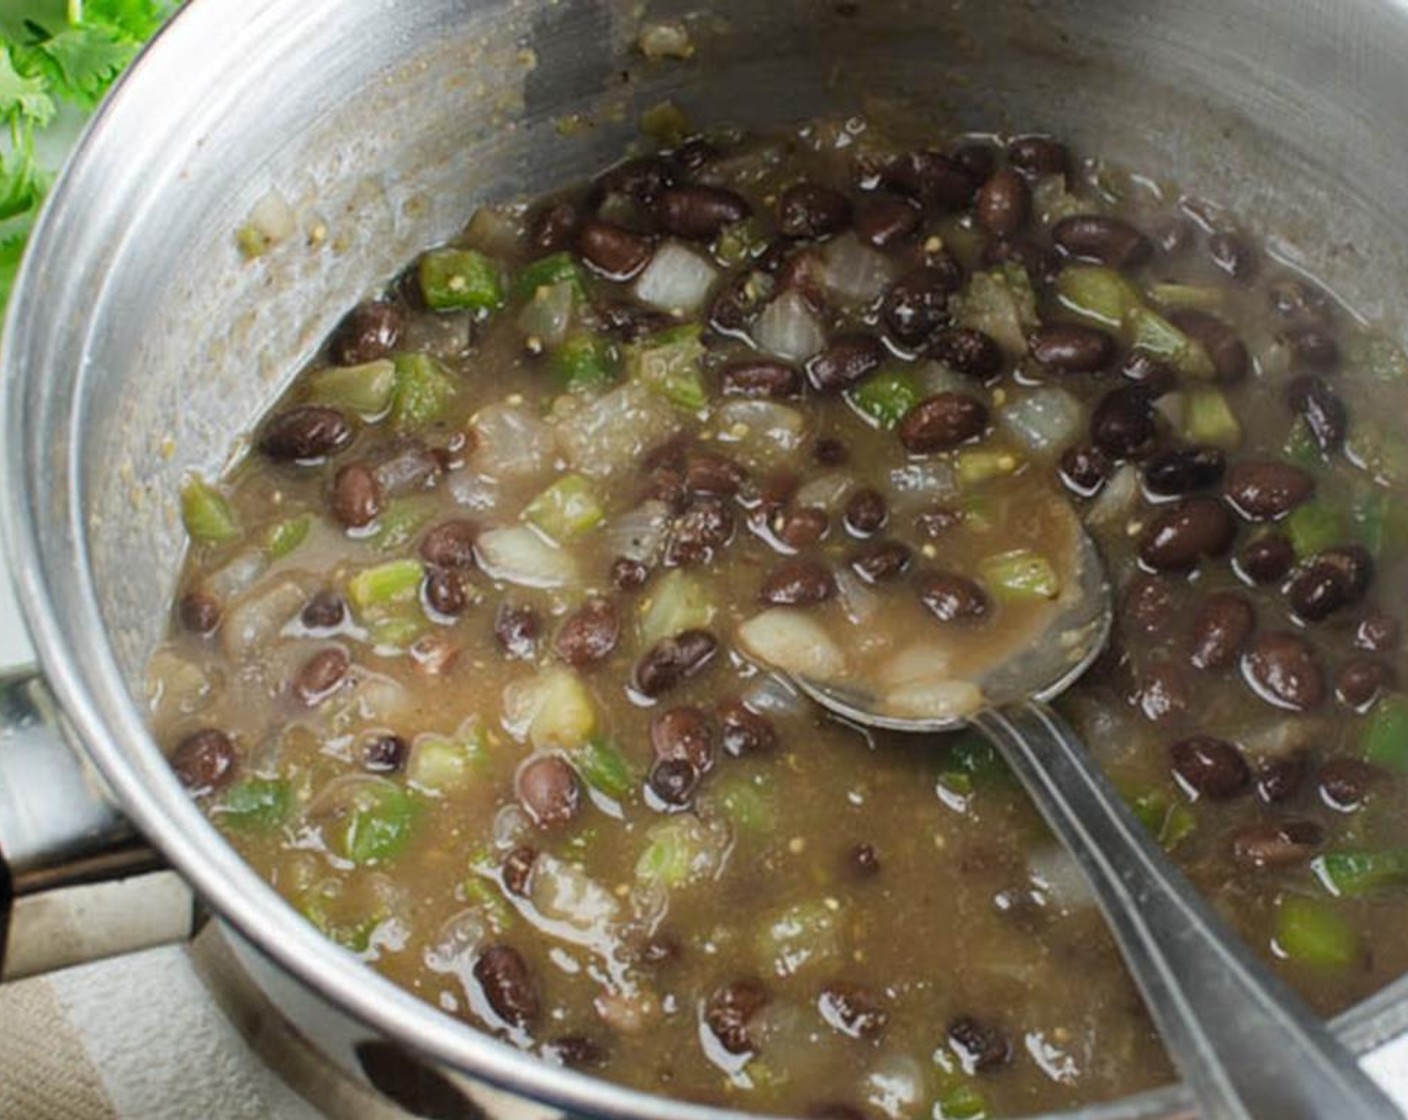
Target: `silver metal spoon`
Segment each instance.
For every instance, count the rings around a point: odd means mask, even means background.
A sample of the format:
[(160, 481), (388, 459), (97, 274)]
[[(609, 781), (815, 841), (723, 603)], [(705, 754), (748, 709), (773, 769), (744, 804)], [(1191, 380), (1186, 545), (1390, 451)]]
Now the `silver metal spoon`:
[(1171, 1057), (1205, 1120), (1374, 1120), (1400, 1117), (1399, 1111), (1294, 992), (1258, 960), (1171, 863), (1112, 787), (1073, 730), (1046, 704), (1076, 680), (1104, 649), (1112, 619), (1112, 595), (1101, 557), (1086, 533), (1077, 529), (1075, 571), (1056, 618), (1043, 636), (980, 681), (986, 706), (965, 720), (906, 718), (880, 713), (877, 698), (849, 687), (792, 677), (800, 688), (824, 707), (860, 725), (926, 733), (952, 730), (965, 722), (983, 732), (997, 747), (1088, 880)]

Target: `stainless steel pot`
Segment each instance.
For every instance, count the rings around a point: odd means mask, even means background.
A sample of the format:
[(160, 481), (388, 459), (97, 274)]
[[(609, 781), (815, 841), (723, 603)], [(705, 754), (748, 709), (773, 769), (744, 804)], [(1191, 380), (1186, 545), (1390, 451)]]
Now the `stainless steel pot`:
[[(182, 543), (174, 501), (184, 471), (211, 471), (339, 315), (422, 247), (452, 235), (477, 203), (581, 176), (621, 152), (640, 108), (672, 96), (700, 119), (768, 124), (833, 111), (907, 104), (947, 127), (1047, 129), (1115, 159), (1159, 170), (1278, 232), (1277, 252), (1312, 267), (1354, 305), (1376, 314), (1393, 308), (1408, 261), (1408, 5), (1402, 0), (862, 0), (858, 3), (718, 0), (699, 12), (673, 0), (652, 4), (651, 18), (688, 14), (700, 50), (694, 60), (650, 65), (630, 51), (639, 16), (631, 0), (199, 0), (176, 19), (95, 120), (47, 206), (14, 295), (5, 340), (5, 524), (20, 594), (46, 679), (81, 759), (58, 746), (44, 688), (32, 679), (7, 682), (0, 707), (24, 725), (0, 742), (0, 837), (17, 897), (10, 955), (52, 908), (54, 885), (96, 894), (141, 888), (148, 857), (122, 823), (128, 819), (248, 945), (247, 960), (284, 1009), (347, 1067), (379, 1082), (412, 1051), (476, 1080), (467, 1094), (496, 1115), (507, 1099), (482, 1083), (594, 1116), (692, 1120), (727, 1114), (642, 1095), (541, 1064), (413, 999), (320, 937), (251, 872), (191, 805), (148, 735), (142, 717), (143, 663), (161, 629)], [(1342, 1036), (1363, 1052), (1408, 1029), (1408, 982), (1401, 981), (1340, 1019)], [(190, 897), (166, 878), (142, 905), (150, 919), (105, 948), (170, 936), (190, 926)], [(233, 234), (260, 202), (293, 220), (292, 234), (253, 263), (238, 255)], [(1175, 1087), (1080, 1112), (1090, 1120), (1178, 1115), (1183, 1100)], [(26, 967), (81, 957), (96, 947), (46, 937)]]

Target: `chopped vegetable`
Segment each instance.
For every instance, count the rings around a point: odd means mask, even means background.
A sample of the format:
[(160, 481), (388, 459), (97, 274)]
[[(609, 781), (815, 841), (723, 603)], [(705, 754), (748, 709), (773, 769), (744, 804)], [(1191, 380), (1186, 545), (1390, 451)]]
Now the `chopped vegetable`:
[(1185, 392), (1182, 433), (1190, 442), (1212, 446), (1227, 450), (1235, 450), (1243, 440), (1241, 426), (1222, 392), (1214, 387), (1201, 387)]
[(662, 639), (674, 636), (686, 630), (707, 628), (714, 617), (715, 607), (701, 582), (696, 578), (679, 569), (672, 569), (656, 586), (641, 607), (640, 637), (642, 645), (647, 648)]
[(1349, 530), (1345, 509), (1341, 505), (1322, 498), (1315, 498), (1298, 506), (1285, 518), (1283, 525), (1298, 557), (1304, 558), (1344, 542)]
[(503, 704), (504, 725), (515, 735), (526, 738), (539, 750), (558, 748), (571, 752), (585, 745), (597, 731), (596, 704), (582, 679), (567, 668), (554, 665), (533, 677), (513, 682), (504, 689)]
[(963, 448), (958, 452), (956, 460), (958, 480), (964, 487), (973, 487), (1002, 476), (1012, 474), (1022, 465), (1022, 458), (1010, 450), (994, 447)]
[(368, 416), (375, 416), (384, 412), (390, 403), (397, 384), (396, 363), (389, 359), (381, 359), (360, 365), (345, 367), (330, 367), (315, 374), (310, 380), (310, 400), (315, 403), (341, 407)]
[[(643, 133), (663, 146), (674, 147), (686, 140), (694, 129), (686, 113), (676, 103), (666, 100), (644, 109), (640, 117), (640, 128)], [(691, 43), (686, 54), (674, 53), (674, 57), (687, 57), (694, 52)]]
[(673, 403), (691, 411), (697, 411), (708, 402), (700, 368), (700, 361), (705, 353), (698, 325), (689, 325), (672, 329), (628, 348), (626, 361), (628, 375), (649, 387)]
[(1370, 713), (1359, 740), (1360, 753), (1365, 760), (1399, 773), (1408, 773), (1408, 696), (1400, 693), (1383, 698)]
[(1388, 424), (1364, 417), (1356, 417), (1350, 428), (1345, 444), (1345, 451), (1350, 460), (1386, 486), (1396, 487), (1408, 481), (1408, 439)]
[[(753, 325), (753, 339), (759, 349), (787, 361), (803, 362), (823, 349), (826, 343), (826, 334), (804, 296), (792, 289), (779, 295), (764, 308)], [(748, 284), (755, 283), (751, 276)]]
[[(555, 350), (560, 349), (567, 337), (577, 299), (571, 282), (563, 282), (539, 288), (523, 307), (517, 319), (517, 323), (531, 347), (535, 349), (546, 347)], [(571, 384), (571, 355), (564, 355), (561, 360), (564, 369), (557, 369), (558, 356), (554, 353), (554, 375)]]
[(775, 792), (770, 781), (760, 776), (756, 778), (732, 781), (718, 790), (715, 796), (725, 815), (739, 830), (762, 835), (770, 834), (776, 823), (777, 809)]
[(586, 291), (585, 270), (571, 253), (564, 251), (544, 256), (524, 266), (518, 274), (514, 284), (514, 297), (519, 300), (531, 300), (543, 290), (565, 283), (576, 296), (584, 296)]
[(921, 400), (921, 394), (913, 372), (902, 366), (888, 366), (875, 373), (849, 394), (849, 399), (854, 406), (880, 428), (891, 429)]
[(550, 371), (556, 383), (564, 389), (578, 389), (599, 390), (611, 384), (616, 378), (618, 355), (616, 347), (605, 339), (586, 333), (567, 337), (562, 344), (552, 351), (549, 364)]
[(677, 815), (651, 827), (647, 833), (647, 843), (635, 865), (635, 875), (638, 880), (671, 888), (678, 888), (714, 875), (720, 870), (729, 841), (727, 830), (714, 828), (694, 815)]
[(371, 620), (368, 627), (374, 652), (384, 656), (400, 654), (414, 644), (427, 630), (426, 620), (420, 615), (400, 614)]
[(766, 248), (767, 238), (763, 225), (755, 216), (726, 226), (719, 236), (715, 248), (716, 255), (721, 263), (730, 268), (737, 267), (757, 256)]
[(423, 354), (401, 354), (395, 358), (396, 383), (391, 402), (391, 420), (399, 429), (416, 430), (444, 417), (457, 392), (455, 383), (434, 358)]
[(1004, 430), (1028, 452), (1038, 455), (1052, 455), (1064, 449), (1079, 439), (1086, 423), (1084, 408), (1079, 400), (1067, 390), (1052, 385), (1026, 390), (1019, 395), (1010, 394), (998, 414), (998, 420)]
[(954, 1085), (943, 1092), (935, 1102), (934, 1113), (934, 1120), (987, 1120), (989, 1115), (987, 1103), (981, 1091), (969, 1082), (965, 1080)]
[(553, 539), (561, 543), (569, 542), (584, 535), (600, 524), (605, 518), (605, 511), (597, 498), (591, 483), (580, 474), (568, 474), (559, 479), (531, 501), (524, 511), (524, 517)]
[(943, 768), (939, 773), (938, 784), (950, 793), (965, 798), (975, 792), (998, 790), (1011, 790), (1016, 788), (1016, 778), (996, 748), (981, 734), (971, 731), (960, 731), (948, 738), (943, 749)]
[(1112, 329), (1121, 329), (1129, 312), (1141, 306), (1142, 301), (1138, 292), (1129, 281), (1114, 269), (1096, 266), (1073, 265), (1064, 268), (1057, 278), (1056, 287), (1057, 298), (1064, 307), (1098, 325)]
[(1357, 896), (1382, 887), (1408, 885), (1408, 849), (1378, 851), (1358, 850), (1325, 853), (1312, 861), (1311, 868), (1325, 889), (1335, 896)]
[(1005, 350), (1014, 353), (1025, 353), (1027, 332), (1039, 325), (1033, 289), (1025, 271), (1020, 265), (1009, 263), (996, 271), (974, 273), (962, 298), (957, 319), (960, 325), (980, 330), (994, 338)]
[(1214, 372), (1212, 361), (1203, 347), (1157, 313), (1145, 307), (1139, 307), (1129, 312), (1126, 321), (1126, 334), (1132, 347), (1146, 352), (1169, 363), (1180, 372), (1190, 377), (1205, 379), (1211, 377)]
[(292, 801), (289, 785), (286, 780), (251, 777), (232, 785), (224, 794), (214, 810), (216, 817), (231, 828), (246, 832), (268, 832), (282, 824), (287, 817)]
[(421, 291), (427, 305), (437, 311), (461, 309), (492, 311), (501, 305), (504, 298), (503, 283), (500, 266), (494, 260), (478, 250), (446, 248), (431, 251), (422, 256), (418, 268), (418, 275)]
[(278, 560), (290, 554), (303, 544), (310, 532), (313, 518), (311, 514), (304, 514), (277, 522), (269, 528), (265, 535), (264, 551), (270, 562)]
[(434, 515), (437, 507), (433, 499), (419, 496), (392, 500), (377, 518), (377, 530), (374, 539), (378, 551), (391, 552), (404, 548)]
[(1177, 308), (1190, 308), (1209, 311), (1218, 311), (1224, 304), (1224, 293), (1220, 288), (1175, 282), (1160, 282), (1152, 285), (1149, 293), (1152, 300), (1161, 305)]
[(414, 741), (406, 770), (407, 781), (417, 788), (439, 793), (463, 787), (477, 770), (481, 769), (487, 760), (487, 740), (484, 730), (477, 720), (469, 720), (451, 737), (423, 733)]
[(737, 631), (740, 646), (745, 653), (783, 671), (819, 680), (837, 677), (846, 667), (846, 656), (824, 627), (805, 611), (786, 607), (777, 607), (765, 611), (742, 624)]
[(1033, 599), (1055, 599), (1060, 592), (1061, 582), (1053, 566), (1045, 556), (1028, 549), (1016, 549), (988, 557), (981, 562), (980, 571), (982, 581), (997, 599), (1017, 602)]
[(633, 766), (617, 746), (600, 736), (595, 736), (585, 741), (579, 748), (571, 753), (571, 760), (578, 773), (588, 785), (614, 802), (622, 803), (638, 783), (638, 777)]
[(810, 965), (834, 961), (840, 953), (839, 915), (820, 898), (792, 905), (764, 925), (758, 944), (759, 955), (779, 977), (791, 976)]
[(544, 539), (540, 533), (525, 525), (481, 532), (475, 543), (475, 555), (481, 569), (492, 578), (525, 587), (552, 588), (575, 583), (578, 577), (576, 564), (569, 553)]
[(240, 535), (241, 529), (233, 509), (223, 495), (197, 475), (190, 478), (183, 488), (181, 496), (181, 512), (184, 525), (192, 540), (201, 544), (219, 544), (235, 539)]
[(407, 792), (389, 781), (381, 779), (356, 779), (336, 789), (335, 804), (324, 804), (321, 808), (326, 820), (322, 829), (324, 841), (333, 853), (358, 864), (379, 863), (392, 857), (403, 849), (410, 837), (415, 813), (415, 803)]
[(347, 586), (348, 599), (359, 613), (383, 612), (417, 602), (423, 575), (422, 565), (418, 560), (406, 558), (391, 561), (360, 571), (349, 580)]
[(660, 310), (683, 315), (693, 313), (702, 307), (717, 276), (714, 266), (701, 256), (677, 242), (669, 241), (660, 246), (635, 284), (636, 299)]
[(1331, 905), (1319, 900), (1297, 895), (1284, 895), (1278, 904), (1275, 917), (1274, 944), (1290, 961), (1321, 967), (1346, 967), (1355, 963), (1361, 958), (1361, 949), (1357, 935), (1344, 917)]
[(1148, 790), (1129, 799), (1130, 809), (1165, 851), (1172, 851), (1184, 839), (1195, 831), (1197, 822), (1192, 810), (1185, 802), (1172, 800), (1161, 790)]

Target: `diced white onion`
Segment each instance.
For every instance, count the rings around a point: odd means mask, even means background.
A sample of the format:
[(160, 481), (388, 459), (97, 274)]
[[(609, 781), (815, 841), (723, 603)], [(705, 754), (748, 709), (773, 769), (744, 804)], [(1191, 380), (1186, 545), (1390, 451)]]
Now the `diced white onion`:
[(523, 214), (517, 209), (504, 207), (484, 206), (475, 211), (466, 229), (463, 241), (465, 247), (477, 249), (492, 256), (511, 257), (521, 248), (524, 231)]
[(1132, 512), (1140, 490), (1138, 469), (1129, 464), (1124, 464), (1110, 477), (1104, 488), (1085, 513), (1085, 521), (1092, 525), (1114, 525), (1128, 517)]
[(789, 456), (800, 448), (805, 430), (805, 418), (795, 409), (768, 400), (732, 400), (718, 409), (719, 442), (738, 445), (738, 456), (749, 466), (767, 465)]
[(804, 297), (796, 292), (788, 291), (777, 297), (760, 314), (754, 327), (753, 338), (759, 348), (781, 359), (796, 362), (804, 361), (822, 350), (826, 342), (826, 334)]
[(863, 1079), (863, 1092), (868, 1103), (892, 1120), (913, 1116), (925, 1094), (926, 1078), (924, 1067), (909, 1054), (891, 1053), (879, 1059)]
[(793, 498), (793, 504), (798, 507), (811, 507), (833, 512), (837, 510), (855, 486), (855, 478), (847, 472), (839, 471), (829, 471), (812, 478), (798, 489)]
[(651, 499), (632, 510), (608, 522), (603, 530), (606, 550), (610, 555), (650, 564), (654, 562), (664, 545), (665, 537), (671, 521), (670, 508), (662, 501)]
[(574, 285), (567, 280), (538, 289), (524, 306), (517, 319), (517, 324), (525, 336), (543, 346), (555, 346), (565, 338), (574, 308), (576, 295)]
[(837, 597), (848, 620), (854, 625), (864, 626), (873, 621), (880, 607), (880, 597), (847, 567), (837, 568), (834, 576), (837, 587)]
[(1095, 901), (1087, 881), (1073, 857), (1061, 846), (1053, 844), (1036, 849), (1029, 857), (1028, 865), (1031, 879), (1060, 908), (1066, 911), (1090, 907)]
[(434, 972), (455, 975), (468, 987), (472, 985), (472, 967), (479, 949), (489, 935), (489, 925), (481, 908), (473, 907), (459, 912), (447, 920), (424, 951), (423, 958), (425, 965)]
[(1079, 401), (1068, 391), (1055, 387), (1040, 387), (1004, 405), (999, 415), (1000, 424), (1013, 438), (1035, 455), (1051, 455), (1063, 450), (1077, 439), (1083, 427), (1083, 412)]
[(772, 673), (760, 674), (744, 691), (742, 698), (747, 707), (759, 713), (786, 718), (805, 715), (810, 702), (789, 680)]
[(658, 249), (635, 285), (635, 296), (642, 302), (664, 311), (688, 314), (698, 310), (706, 300), (717, 275), (715, 267), (697, 253), (676, 242), (667, 241)]
[(579, 943), (598, 943), (605, 940), (606, 928), (620, 916), (620, 904), (613, 894), (579, 867), (543, 852), (534, 862), (531, 880), (531, 901), (541, 917), (555, 925), (550, 932), (560, 938)]
[(979, 383), (972, 377), (954, 370), (942, 362), (927, 360), (914, 367), (913, 372), (922, 394), (927, 397), (942, 392), (957, 392), (968, 396), (987, 395), (982, 393)]
[(268, 568), (269, 563), (263, 548), (251, 547), (240, 552), (224, 565), (208, 575), (202, 582), (201, 589), (223, 604), (245, 593), (256, 583)]
[(846, 669), (846, 657), (825, 628), (812, 616), (798, 609), (779, 607), (767, 610), (743, 623), (737, 631), (740, 644), (746, 653), (765, 663), (795, 675), (820, 680), (827, 680), (838, 676)]
[(667, 441), (680, 429), (680, 412), (661, 396), (640, 383), (632, 382), (585, 403), (557, 423), (558, 443), (570, 469), (595, 479), (634, 469), (646, 451)]
[(472, 470), (498, 480), (540, 473), (551, 467), (555, 445), (554, 430), (527, 408), (503, 403), (496, 403), (483, 408), (472, 417), (470, 424), (476, 443), (468, 464)]
[(475, 553), (479, 566), (490, 578), (526, 587), (545, 588), (559, 587), (576, 582), (578, 570), (570, 554), (556, 547), (525, 525), (484, 531), (476, 540)]
[(953, 466), (946, 461), (934, 459), (908, 463), (889, 472), (888, 481), (899, 502), (903, 503), (908, 499), (911, 503), (956, 497), (958, 491)]
[(868, 303), (879, 297), (893, 278), (894, 270), (890, 258), (873, 248), (862, 243), (854, 233), (847, 233), (831, 241), (823, 250), (825, 286), (831, 295), (843, 302), (854, 303)]
[(220, 632), (223, 649), (230, 660), (238, 662), (270, 643), (289, 620), (300, 612), (307, 599), (308, 591), (298, 580), (290, 578), (281, 580), (251, 595), (226, 613)]
[(687, 28), (682, 21), (652, 21), (643, 26), (637, 40), (638, 47), (647, 59), (656, 60), (665, 58), (688, 59), (694, 54), (695, 48)]

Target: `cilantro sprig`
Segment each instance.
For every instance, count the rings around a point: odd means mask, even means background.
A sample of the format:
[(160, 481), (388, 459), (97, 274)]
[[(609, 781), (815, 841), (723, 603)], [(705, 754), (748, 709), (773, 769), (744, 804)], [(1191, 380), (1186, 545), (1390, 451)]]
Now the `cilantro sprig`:
[(0, 310), (6, 302), (29, 234), (52, 179), (59, 154), (51, 130), (61, 130), (91, 112), (130, 61), (175, 7), (175, 0), (0, 0)]

